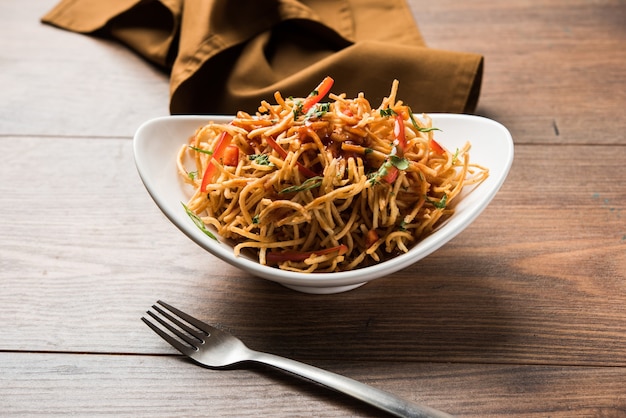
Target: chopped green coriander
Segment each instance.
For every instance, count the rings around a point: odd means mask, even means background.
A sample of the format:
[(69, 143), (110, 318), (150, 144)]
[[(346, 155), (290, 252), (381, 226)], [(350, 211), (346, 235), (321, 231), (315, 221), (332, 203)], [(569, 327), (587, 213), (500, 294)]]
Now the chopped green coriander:
[(393, 166), (392, 162), (390, 160), (386, 160), (379, 168), (378, 171), (373, 173), (369, 174), (369, 178), (368, 181), (369, 181), (371, 185), (375, 185), (380, 182), (380, 180), (388, 174), (388, 170)]
[(435, 201), (426, 196), (426, 201), (434, 206), (439, 209), (445, 209), (447, 201), (447, 196), (445, 193), (442, 198), (438, 201)]
[(385, 108), (387, 109), (380, 109), (380, 113), (381, 117), (386, 117), (395, 116), (396, 114), (396, 113), (393, 109), (389, 108)]
[(189, 146), (189, 148), (197, 152), (202, 153), (209, 155), (212, 155), (214, 151), (202, 149), (194, 146)]
[(441, 131), (441, 129), (435, 127), (427, 128), (419, 127), (416, 129), (420, 132), (425, 132), (425, 133), (433, 131)]
[(459, 148), (456, 148), (455, 152), (452, 158), (452, 164), (454, 164), (456, 163), (460, 152)]
[(405, 158), (398, 157), (397, 155), (390, 155), (390, 161), (393, 166), (400, 170), (405, 170), (410, 167), (408, 166), (410, 165), (409, 161)]
[(305, 116), (305, 120), (308, 120), (314, 118), (320, 118), (324, 116), (330, 109), (330, 103), (319, 103), (314, 106), (309, 110)]
[(441, 129), (434, 127), (428, 128), (420, 127), (414, 117), (413, 113), (409, 107), (409, 117), (411, 121), (414, 128), (415, 129), (420, 132), (425, 132), (425, 133), (437, 130), (437, 131), (441, 131)]
[(297, 100), (299, 101), (296, 101), (293, 108), (294, 118), (295, 119), (296, 119), (302, 114), (303, 110), (303, 103), (301, 100)]
[(380, 176), (378, 172), (374, 172), (369, 174), (368, 175), (368, 180), (369, 184), (373, 186), (379, 183), (382, 176)]
[(197, 214), (196, 214), (188, 208), (185, 204), (181, 202), (181, 203), (185, 210), (187, 214), (196, 226), (205, 234), (211, 238), (219, 242), (216, 236), (210, 231), (208, 229), (204, 223)]
[(267, 166), (271, 166), (275, 165), (269, 160), (269, 155), (267, 154), (256, 154), (252, 155), (248, 155), (248, 159), (260, 165)]
[(319, 176), (309, 178), (300, 185), (296, 185), (288, 187), (280, 191), (281, 194), (285, 193), (289, 193), (303, 191), (312, 189), (318, 187), (322, 184), (323, 177)]
[(384, 163), (379, 167), (378, 171), (369, 174), (369, 181), (371, 185), (375, 185), (380, 182), (381, 179), (388, 175), (390, 167), (394, 167), (400, 170), (406, 170), (410, 165), (409, 161), (405, 158), (400, 157), (392, 153), (388, 157)]
[(192, 172), (188, 172), (187, 174), (189, 178), (189, 179), (194, 180), (198, 177), (198, 171), (190, 171)]

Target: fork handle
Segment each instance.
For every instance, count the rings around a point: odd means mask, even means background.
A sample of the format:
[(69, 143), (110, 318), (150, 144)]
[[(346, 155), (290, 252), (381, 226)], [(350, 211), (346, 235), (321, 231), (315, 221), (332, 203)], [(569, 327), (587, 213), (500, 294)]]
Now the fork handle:
[(452, 415), (424, 406), (417, 405), (397, 397), (389, 393), (344, 376), (293, 360), (275, 355), (251, 350), (249, 361), (261, 363), (272, 366), (316, 382), (337, 391), (353, 397), (373, 406), (399, 417), (426, 418), (452, 418)]

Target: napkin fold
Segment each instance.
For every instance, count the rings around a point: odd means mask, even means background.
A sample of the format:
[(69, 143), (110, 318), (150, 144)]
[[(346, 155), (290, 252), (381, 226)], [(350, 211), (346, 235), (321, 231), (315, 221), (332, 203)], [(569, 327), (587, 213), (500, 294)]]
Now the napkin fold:
[(246, 2), (221, 0), (63, 0), (42, 18), (42, 22), (75, 32), (110, 38), (119, 41), (170, 73), (170, 113), (175, 114), (233, 114), (240, 109), (254, 113), (261, 100), (270, 100), (277, 89), (285, 96), (305, 97), (327, 74), (336, 80), (332, 91), (353, 97), (362, 91), (375, 107), (389, 94), (393, 78), (400, 81), (399, 97), (416, 112), (473, 113), (478, 100), (483, 72), (483, 57), (477, 54), (427, 48), (405, 0), (255, 0)]

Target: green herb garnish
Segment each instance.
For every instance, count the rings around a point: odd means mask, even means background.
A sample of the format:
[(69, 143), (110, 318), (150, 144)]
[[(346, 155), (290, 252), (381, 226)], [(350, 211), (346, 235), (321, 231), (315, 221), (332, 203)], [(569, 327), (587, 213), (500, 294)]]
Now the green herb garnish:
[(397, 113), (392, 109), (390, 108), (386, 108), (388, 109), (380, 109), (380, 116), (382, 117), (386, 117), (395, 116)]
[(456, 150), (452, 158), (452, 164), (455, 164), (457, 162), (460, 151), (457, 147)]
[(427, 128), (422, 127), (418, 127), (417, 130), (420, 132), (425, 132), (425, 133), (433, 131), (441, 131), (441, 129), (435, 127)]
[(211, 238), (219, 242), (216, 236), (210, 231), (208, 229), (204, 223), (199, 216), (189, 209), (185, 204), (181, 202), (187, 214), (191, 219), (196, 226), (204, 233)]
[(319, 103), (321, 104), (317, 104), (310, 109), (305, 116), (305, 120), (308, 120), (314, 118), (320, 118), (324, 116), (330, 109), (330, 103)]
[(447, 201), (447, 194), (444, 194), (442, 198), (438, 201), (434, 201), (432, 200), (427, 196), (425, 197), (426, 201), (434, 206), (439, 209), (445, 209)]
[(281, 194), (288, 193), (304, 191), (312, 189), (318, 187), (322, 184), (323, 177), (319, 176), (315, 176), (310, 178), (306, 180), (300, 185), (296, 185), (288, 187), (280, 191)]
[(370, 184), (374, 185), (380, 182), (380, 178), (381, 179), (388, 175), (389, 170), (392, 166), (397, 168), (399, 170), (406, 170), (410, 165), (409, 161), (405, 158), (399, 157), (395, 154), (391, 154), (383, 164), (379, 167), (378, 171), (369, 175), (369, 180)]
[(202, 149), (194, 146), (189, 146), (189, 148), (197, 152), (202, 153), (209, 155), (212, 155), (214, 151)]
[(389, 160), (393, 166), (400, 170), (405, 170), (410, 167), (408, 166), (410, 165), (409, 161), (405, 158), (398, 157), (397, 155), (390, 155)]
[(369, 177), (368, 181), (369, 181), (371, 185), (375, 185), (380, 182), (380, 179), (384, 177), (388, 174), (388, 171), (393, 165), (390, 160), (386, 160), (379, 168), (376, 172), (370, 174)]
[(267, 166), (271, 166), (275, 165), (269, 160), (269, 155), (267, 154), (255, 154), (253, 155), (248, 155), (249, 160), (254, 162), (260, 165)]
[(415, 129), (420, 132), (424, 132), (425, 133), (437, 130), (437, 131), (441, 131), (441, 129), (434, 127), (428, 128), (420, 127), (413, 115), (413, 113), (409, 107), (409, 117), (414, 128)]
[(294, 119), (296, 119), (302, 114), (303, 108), (303, 102), (300, 100), (299, 100), (294, 104), (293, 111), (294, 115)]

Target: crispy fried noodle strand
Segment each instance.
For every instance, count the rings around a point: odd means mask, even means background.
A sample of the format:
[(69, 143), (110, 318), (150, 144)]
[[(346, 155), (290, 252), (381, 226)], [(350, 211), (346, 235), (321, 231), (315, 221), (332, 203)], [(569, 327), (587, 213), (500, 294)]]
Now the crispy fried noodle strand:
[(475, 187), (488, 177), (488, 169), (469, 162), (470, 143), (454, 151), (445, 150), (434, 139), (436, 129), (428, 115), (414, 116), (410, 108), (396, 98), (398, 82), (394, 80), (390, 94), (375, 110), (362, 93), (353, 99), (329, 93), (329, 102), (321, 103), (323, 93), (316, 90), (307, 98), (283, 98), (278, 91), (274, 97), (276, 104), (262, 102), (254, 115), (240, 111), (229, 124), (210, 123), (199, 128), (177, 154), (179, 175), (193, 188), (193, 195), (185, 205), (209, 228), (234, 245), (235, 254), (247, 253), (265, 264), (288, 270), (306, 272), (327, 272), (357, 269), (406, 252), (453, 213), (453, 203), (464, 187)]

